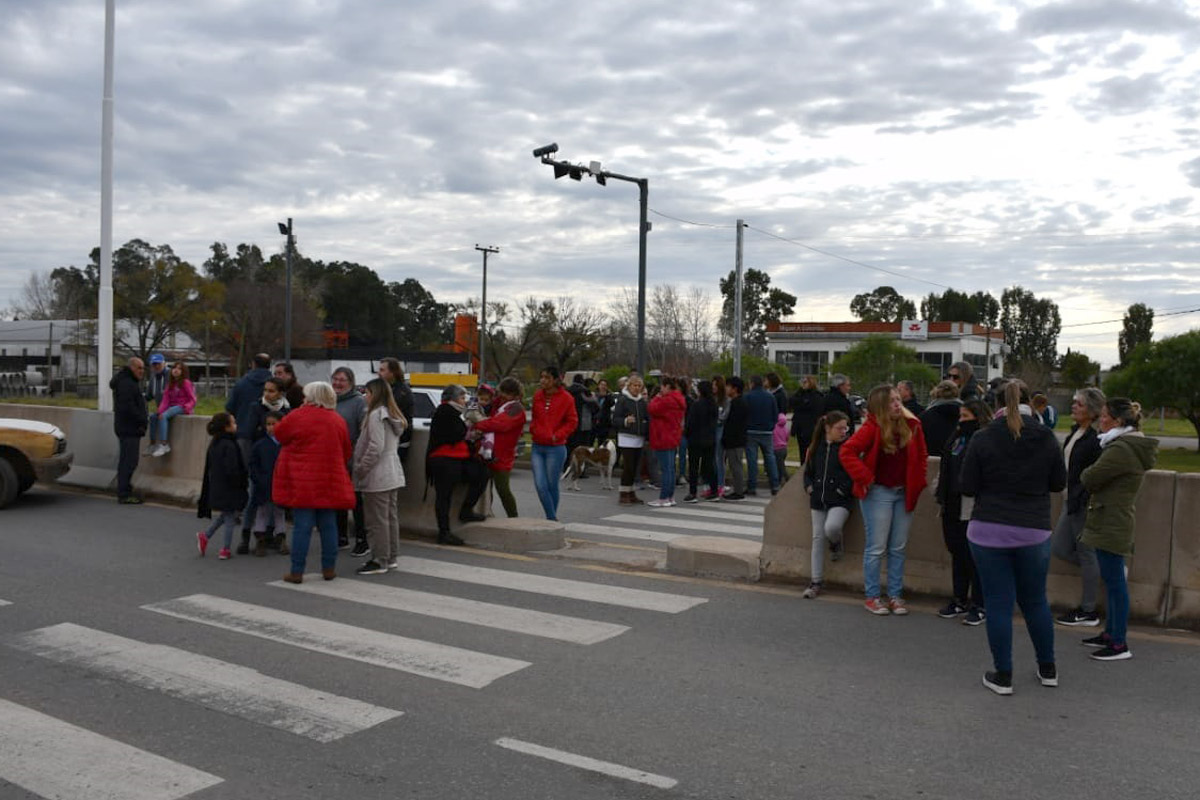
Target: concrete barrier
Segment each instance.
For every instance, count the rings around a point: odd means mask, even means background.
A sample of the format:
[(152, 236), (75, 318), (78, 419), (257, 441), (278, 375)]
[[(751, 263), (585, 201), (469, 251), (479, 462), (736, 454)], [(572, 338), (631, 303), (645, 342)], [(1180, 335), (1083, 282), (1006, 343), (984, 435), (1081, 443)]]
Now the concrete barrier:
[[(1134, 557), (1130, 561), (1129, 584), (1132, 617), (1140, 621), (1200, 629), (1200, 474), (1182, 474), (1154, 469), (1148, 473), (1138, 499)], [(789, 481), (765, 510), (763, 546), (760, 554), (763, 578), (806, 583), (810, 576), (811, 522), (808, 500), (800, 480)], [(943, 542), (937, 505), (929, 488), (923, 493), (915, 512), (906, 552), (905, 588), (917, 593), (948, 597), (951, 589), (951, 563)], [(856, 504), (845, 530), (846, 555), (838, 564), (826, 561), (824, 582), (859, 592), (863, 590), (862, 563), (865, 536), (861, 512)], [(1078, 606), (1080, 590), (1078, 568), (1053, 558), (1047, 585), (1051, 603), (1063, 609)], [(1059, 494), (1052, 497), (1052, 519), (1057, 520), (1063, 497)], [(938, 470), (939, 458), (929, 458), (929, 478), (932, 484)]]
[(666, 565), (669, 571), (692, 575), (752, 581), (757, 581), (760, 576), (760, 545), (751, 541), (730, 539), (726, 537), (680, 536), (668, 541)]

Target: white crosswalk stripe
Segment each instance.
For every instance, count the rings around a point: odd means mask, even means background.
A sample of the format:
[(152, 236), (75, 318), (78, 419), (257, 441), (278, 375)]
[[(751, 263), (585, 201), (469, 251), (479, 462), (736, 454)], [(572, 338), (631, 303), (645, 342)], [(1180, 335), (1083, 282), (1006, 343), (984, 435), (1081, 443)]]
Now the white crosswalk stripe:
[(176, 800), (220, 783), (223, 779), (76, 726), (17, 704), (0, 699), (0, 779), (40, 796), (57, 800)]
[(400, 572), (450, 580), (631, 608), (669, 613), (678, 613), (708, 601), (704, 598), (627, 588), (616, 586), (549, 577), (528, 573), (494, 569), (411, 557), (401, 557), (398, 562)]
[(319, 575), (312, 575), (312, 579), (298, 585), (280, 581), (268, 584), (275, 587), (405, 612), (461, 622), (584, 645), (594, 644), (619, 635), (629, 630), (628, 626), (596, 621), (390, 586), (358, 580), (321, 581)]
[(577, 523), (571, 522), (564, 525), (566, 533), (581, 535), (598, 535), (647, 541), (667, 542), (686, 534), (680, 533), (668, 533), (650, 530), (643, 528), (627, 528), (586, 523)]
[(225, 713), (322, 742), (330, 742), (400, 716), (401, 712), (310, 689), (295, 683), (264, 675), (257, 671), (170, 646), (151, 644), (69, 623), (64, 623), (18, 635), (9, 642), (12, 646), (58, 663), (85, 668), (90, 671)]
[(197, 594), (141, 607), (153, 612), (327, 654), (474, 688), (481, 688), (500, 678), (530, 666), (530, 662), (512, 659), (395, 635), (205, 594)]
[(8, 606), (13, 604), (9, 601), (5, 601), (7, 600), (0, 599), (0, 606)]
[(740, 524), (751, 525), (761, 525), (763, 521), (763, 514), (751, 514), (718, 510), (711, 510), (689, 505), (678, 505), (672, 507), (657, 509), (647, 516), (651, 519), (656, 516), (669, 515), (676, 515), (717, 520), (733, 521)]
[(689, 519), (671, 516), (664, 513), (648, 520), (644, 515), (632, 514), (620, 514), (603, 518), (607, 522), (617, 522), (635, 525), (674, 528), (686, 530), (693, 535), (703, 535), (716, 533), (762, 539), (762, 525), (756, 526), (716, 522), (702, 523)]

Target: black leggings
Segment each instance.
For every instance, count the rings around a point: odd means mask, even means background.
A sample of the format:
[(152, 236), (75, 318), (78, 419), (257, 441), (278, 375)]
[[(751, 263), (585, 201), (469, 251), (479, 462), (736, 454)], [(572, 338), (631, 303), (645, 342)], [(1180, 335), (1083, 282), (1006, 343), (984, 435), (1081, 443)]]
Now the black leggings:
[(977, 606), (983, 607), (983, 596), (967, 536), (968, 521), (958, 519), (961, 507), (955, 502), (943, 507), (942, 523), (944, 542), (952, 558), (953, 594), (955, 600)]
[(460, 515), (471, 510), (479, 500), (485, 490), (487, 481), (487, 467), (481, 462), (474, 459), (462, 459), (442, 457), (433, 457), (428, 460), (429, 470), (435, 490), (435, 510), (439, 533), (448, 533), (450, 529), (449, 512), (453, 490), (458, 483), (463, 482), (468, 484), (467, 493), (460, 511)]
[(689, 443), (687, 452), (688, 458), (688, 473), (689, 491), (691, 495), (695, 495), (697, 490), (698, 478), (703, 478), (709, 485), (711, 493), (715, 494), (717, 490), (716, 472), (714, 464), (715, 445), (711, 444), (705, 446)]
[(622, 461), (621, 484), (622, 488), (632, 488), (638, 477), (638, 466), (642, 448), (640, 447), (620, 447), (619, 449)]

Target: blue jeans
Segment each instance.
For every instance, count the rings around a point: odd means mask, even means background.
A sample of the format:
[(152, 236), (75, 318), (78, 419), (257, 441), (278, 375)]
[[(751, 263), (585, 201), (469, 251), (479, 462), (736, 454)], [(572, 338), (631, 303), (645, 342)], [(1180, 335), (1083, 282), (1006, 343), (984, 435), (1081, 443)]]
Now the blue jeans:
[(673, 499), (676, 481), (675, 460), (677, 452), (674, 448), (669, 450), (654, 450), (660, 469), (660, 499)]
[(338, 551), (337, 510), (327, 509), (295, 508), (293, 512), (293, 524), (291, 554), (292, 573), (302, 574), (305, 568), (312, 530), (315, 525), (319, 531), (321, 546), (321, 569), (332, 569), (335, 565)]
[(725, 469), (723, 448), (721, 442), (724, 425), (719, 423), (716, 428), (714, 452), (714, 461), (716, 476), (716, 485), (723, 488), (725, 477)]
[(996, 548), (970, 544), (984, 597), (988, 638), (995, 670), (1012, 672), (1012, 617), (1014, 601), (1020, 607), (1039, 663), (1055, 662), (1053, 621), (1046, 593), (1046, 583), (1052, 543), (1048, 537), (1043, 543), (1024, 547)]
[(887, 592), (889, 597), (896, 599), (902, 598), (904, 571), (906, 555), (905, 550), (913, 514), (905, 509), (905, 487), (893, 488), (885, 487), (875, 484), (870, 486), (866, 495), (860, 502), (866, 536), (863, 565), (865, 594), (866, 598), (876, 598), (880, 596), (881, 557), (887, 552)]
[(233, 511), (219, 511), (218, 515), (206, 529), (206, 535), (210, 540), (220, 527), (224, 526), (224, 534), (223, 549), (229, 549), (232, 545), (232, 541), (234, 529), (238, 518), (238, 513)]
[(774, 454), (773, 433), (752, 433), (748, 432), (746, 436), (747, 487), (747, 491), (756, 491), (757, 483), (757, 451), (762, 451), (765, 470), (769, 479), (771, 492), (777, 491), (779, 484), (779, 477)]
[(1106, 630), (1114, 644), (1121, 645), (1126, 643), (1127, 626), (1130, 604), (1125, 568), (1125, 561), (1123, 556), (1097, 548), (1095, 553), (1099, 566), (1101, 576), (1105, 584), (1107, 595)]
[(157, 413), (151, 414), (148, 421), (148, 428), (150, 432), (151, 442), (167, 443), (168, 439), (168, 426), (170, 419), (185, 412), (181, 406), (171, 406), (164, 412), (161, 415)]
[(561, 475), (567, 454), (565, 446), (557, 446), (533, 444), (531, 454), (531, 463), (536, 491), (548, 520), (556, 520), (559, 501), (559, 490)]

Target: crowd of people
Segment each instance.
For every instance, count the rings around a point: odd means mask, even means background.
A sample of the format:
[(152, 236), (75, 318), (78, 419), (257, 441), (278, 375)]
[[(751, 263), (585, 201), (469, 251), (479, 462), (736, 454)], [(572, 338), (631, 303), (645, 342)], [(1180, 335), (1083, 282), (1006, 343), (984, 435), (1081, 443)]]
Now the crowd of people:
[[(448, 384), (431, 419), (424, 463), (441, 545), (464, 544), (451, 530), (452, 493), (465, 484), (458, 521), (481, 521), (477, 502), (493, 486), (508, 517), (519, 515), (510, 475), (528, 418), (533, 485), (546, 519), (558, 519), (560, 477), (572, 449), (611, 447), (620, 466), (619, 504), (674, 507), (677, 486), (687, 486), (683, 502), (739, 501), (759, 493), (761, 455), (763, 489), (774, 496), (788, 479), (788, 439), (795, 436), (812, 525), (811, 576), (804, 598), (821, 596), (826, 556), (837, 562), (844, 554), (843, 529), (856, 507), (862, 515), (864, 608), (878, 616), (909, 614), (904, 595), (906, 547), (916, 507), (925, 493), (928, 455), (941, 458), (933, 492), (953, 570), (948, 602), (937, 615), (986, 628), (994, 665), (982, 682), (999, 695), (1012, 693), (1012, 611), (1020, 607), (1036, 653), (1039, 682), (1057, 686), (1053, 620), (1045, 591), (1051, 556), (1079, 565), (1083, 579), (1079, 606), (1056, 619), (1061, 625), (1098, 627), (1097, 586), (1103, 581), (1107, 595), (1104, 631), (1084, 641), (1098, 661), (1130, 658), (1126, 634), (1129, 605), (1125, 560), (1133, 551), (1133, 507), (1145, 472), (1154, 465), (1157, 442), (1139, 432), (1140, 407), (1126, 398), (1106, 398), (1098, 388), (1079, 389), (1071, 405), (1072, 427), (1061, 447), (1053, 432), (1058, 416), (1043, 393), (1032, 392), (1019, 380), (994, 379), (983, 388), (967, 362), (957, 362), (932, 389), (924, 406), (910, 381), (875, 386), (860, 403), (847, 375), (834, 374), (825, 393), (807, 376), (789, 398), (778, 374), (691, 379), (663, 376), (650, 386), (637, 372), (621, 378), (614, 387), (576, 375), (568, 387), (553, 365), (542, 370), (527, 411), (524, 386), (515, 378), (479, 385), (473, 398), (463, 385)], [(291, 365), (259, 354), (212, 420), (198, 514), (214, 521), (195, 536), (201, 556), (219, 535), (219, 559), (233, 557), (236, 526), (243, 526), (237, 554), (278, 552), (292, 558), (285, 580), (301, 583), (312, 531), (320, 533), (322, 577), (334, 579), (338, 549), (350, 547), (351, 518), (359, 575), (381, 574), (396, 567), (399, 536), (398, 502), (412, 430), (413, 400), (398, 360), (387, 358), (360, 393), (352, 370), (339, 366), (329, 380), (299, 385)], [(152, 457), (168, 454), (170, 419), (193, 411), (197, 399), (185, 366), (154, 356), (145, 390), (143, 363), (135, 357), (112, 381), (119, 444), (118, 500), (140, 503), (130, 487), (140, 439), (150, 429)], [(1059, 520), (1051, 520), (1051, 494), (1067, 490)], [(658, 494), (647, 502), (637, 495), (647, 487)], [(293, 521), (289, 548), (285, 508)], [(147, 400), (158, 410), (148, 418)]]

